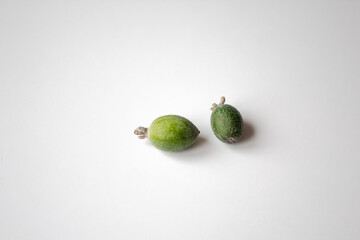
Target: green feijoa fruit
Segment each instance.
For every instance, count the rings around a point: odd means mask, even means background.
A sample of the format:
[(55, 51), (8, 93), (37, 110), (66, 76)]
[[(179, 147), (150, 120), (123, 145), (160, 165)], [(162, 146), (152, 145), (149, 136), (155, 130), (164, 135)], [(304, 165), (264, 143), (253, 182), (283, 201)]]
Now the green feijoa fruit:
[(194, 143), (200, 132), (197, 128), (192, 122), (185, 118), (181, 116), (175, 115), (166, 115), (158, 118), (154, 120), (151, 124), (149, 128), (139, 127), (133, 132), (141, 139), (148, 137), (151, 143), (157, 148), (164, 151), (179, 151), (183, 150), (187, 148)]
[(221, 141), (225, 143), (233, 143), (238, 142), (241, 138), (243, 131), (243, 120), (241, 115), (239, 111), (234, 107), (225, 103), (225, 97), (221, 97), (220, 103), (216, 104), (214, 103), (211, 109), (213, 111), (211, 115), (211, 126), (214, 133), (217, 138)]

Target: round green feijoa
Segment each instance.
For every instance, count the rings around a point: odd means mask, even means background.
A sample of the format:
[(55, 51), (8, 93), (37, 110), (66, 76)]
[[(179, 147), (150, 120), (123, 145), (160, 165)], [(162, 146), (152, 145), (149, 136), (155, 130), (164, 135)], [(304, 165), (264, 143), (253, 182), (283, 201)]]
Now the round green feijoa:
[(158, 118), (153, 121), (149, 128), (139, 127), (133, 132), (141, 139), (148, 137), (151, 143), (157, 148), (164, 151), (179, 151), (183, 150), (187, 148), (194, 143), (200, 132), (197, 128), (192, 122), (185, 118), (181, 116), (175, 115), (166, 115)]
[(214, 133), (217, 138), (221, 141), (225, 143), (234, 143), (240, 141), (243, 131), (243, 120), (241, 115), (239, 111), (234, 107), (225, 103), (225, 97), (221, 97), (220, 103), (216, 104), (214, 103), (211, 109), (213, 111), (211, 115), (211, 126)]

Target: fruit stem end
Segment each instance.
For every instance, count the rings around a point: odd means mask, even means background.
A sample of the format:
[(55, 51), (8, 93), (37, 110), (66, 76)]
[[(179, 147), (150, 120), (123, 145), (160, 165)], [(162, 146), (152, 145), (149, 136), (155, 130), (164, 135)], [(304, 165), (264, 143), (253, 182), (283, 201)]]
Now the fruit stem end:
[(139, 140), (140, 139), (145, 139), (143, 138), (147, 137), (147, 130), (149, 129), (141, 126), (137, 128), (136, 128), (134, 132), (135, 135), (138, 135)]
[(225, 98), (223, 95), (220, 99), (220, 100), (219, 104), (213, 103), (211, 108), (209, 109), (213, 111), (218, 107), (224, 104), (225, 102)]

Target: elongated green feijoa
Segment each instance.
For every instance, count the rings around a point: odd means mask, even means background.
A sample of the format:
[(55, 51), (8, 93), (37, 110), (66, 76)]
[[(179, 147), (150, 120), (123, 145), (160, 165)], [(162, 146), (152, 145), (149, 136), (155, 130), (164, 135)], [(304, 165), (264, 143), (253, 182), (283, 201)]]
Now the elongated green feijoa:
[(179, 151), (183, 150), (187, 148), (194, 143), (200, 132), (197, 128), (192, 122), (185, 118), (181, 116), (175, 115), (166, 115), (158, 118), (153, 121), (149, 128), (139, 127), (133, 132), (141, 139), (148, 137), (151, 143), (157, 148), (164, 151)]
[(216, 104), (214, 103), (211, 109), (213, 111), (211, 115), (211, 126), (214, 133), (217, 138), (221, 141), (225, 143), (234, 143), (240, 141), (243, 131), (243, 120), (241, 115), (239, 111), (234, 107), (225, 103), (225, 97), (221, 97), (220, 103)]

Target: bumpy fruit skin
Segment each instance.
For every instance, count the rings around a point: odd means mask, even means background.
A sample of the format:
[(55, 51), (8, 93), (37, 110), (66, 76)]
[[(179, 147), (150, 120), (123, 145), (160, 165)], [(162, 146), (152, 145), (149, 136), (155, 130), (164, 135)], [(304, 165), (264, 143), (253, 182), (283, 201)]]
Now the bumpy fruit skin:
[(225, 104), (220, 106), (216, 107), (211, 116), (211, 126), (214, 133), (217, 138), (221, 141), (225, 143), (233, 143), (239, 141), (242, 135), (243, 131), (243, 120), (241, 115), (239, 111), (234, 107), (227, 104)]
[(157, 148), (166, 151), (179, 151), (183, 150), (187, 148), (194, 143), (200, 132), (197, 128), (192, 122), (185, 118), (177, 115), (166, 115), (158, 118), (154, 120), (148, 130), (147, 135), (152, 144)]

